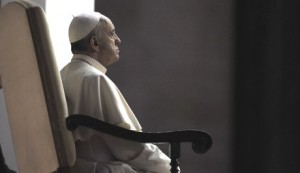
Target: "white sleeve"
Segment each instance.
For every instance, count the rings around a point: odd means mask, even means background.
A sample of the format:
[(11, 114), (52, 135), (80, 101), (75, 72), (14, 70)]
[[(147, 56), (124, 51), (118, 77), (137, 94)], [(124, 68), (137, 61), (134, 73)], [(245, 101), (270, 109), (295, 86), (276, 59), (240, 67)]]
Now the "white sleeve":
[(101, 136), (104, 140), (108, 146), (115, 157), (119, 160), (126, 162), (131, 165), (134, 169), (139, 170), (156, 173), (170, 173), (171, 166), (170, 165), (170, 158), (163, 153), (156, 145), (148, 143), (146, 144), (129, 141), (107, 135), (101, 135)]
[(163, 153), (156, 145), (150, 144), (145, 144), (145, 147), (143, 151), (139, 156), (132, 160), (131, 160), (127, 162), (135, 168), (140, 170), (144, 170), (153, 172), (158, 173), (170, 173), (171, 166), (170, 165), (170, 158)]

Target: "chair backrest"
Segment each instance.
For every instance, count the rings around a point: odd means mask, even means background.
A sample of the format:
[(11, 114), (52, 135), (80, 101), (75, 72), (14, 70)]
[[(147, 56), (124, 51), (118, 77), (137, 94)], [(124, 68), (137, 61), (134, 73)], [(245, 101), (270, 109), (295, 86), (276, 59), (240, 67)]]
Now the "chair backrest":
[[(75, 161), (76, 151), (72, 133), (67, 130), (65, 124), (65, 119), (68, 115), (65, 98), (59, 73), (56, 64), (53, 53), (45, 16), (43, 11), (40, 7), (19, 1), (9, 3), (0, 10), (0, 75), (9, 124), (10, 128), (12, 141), (19, 173), (38, 173), (59, 172), (60, 168), (72, 166)], [(1, 116), (6, 116), (2, 113)]]

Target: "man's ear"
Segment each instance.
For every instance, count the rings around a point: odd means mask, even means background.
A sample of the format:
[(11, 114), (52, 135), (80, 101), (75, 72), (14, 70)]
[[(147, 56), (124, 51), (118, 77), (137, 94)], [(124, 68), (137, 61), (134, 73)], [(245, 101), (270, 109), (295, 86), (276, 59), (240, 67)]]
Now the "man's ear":
[(99, 44), (95, 35), (93, 35), (90, 40), (90, 45), (93, 50), (98, 50), (99, 48)]

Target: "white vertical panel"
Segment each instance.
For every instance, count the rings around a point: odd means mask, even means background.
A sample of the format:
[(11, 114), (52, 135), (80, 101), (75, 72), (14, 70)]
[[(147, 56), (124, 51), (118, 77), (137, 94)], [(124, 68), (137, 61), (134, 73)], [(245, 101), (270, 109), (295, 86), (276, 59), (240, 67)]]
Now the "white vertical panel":
[(49, 26), (51, 39), (52, 39), (54, 51), (59, 70), (66, 64), (69, 62), (72, 56), (71, 49), (68, 37), (68, 28), (73, 16), (79, 13), (87, 11), (94, 11), (94, 0), (47, 0), (46, 3), (46, 14)]

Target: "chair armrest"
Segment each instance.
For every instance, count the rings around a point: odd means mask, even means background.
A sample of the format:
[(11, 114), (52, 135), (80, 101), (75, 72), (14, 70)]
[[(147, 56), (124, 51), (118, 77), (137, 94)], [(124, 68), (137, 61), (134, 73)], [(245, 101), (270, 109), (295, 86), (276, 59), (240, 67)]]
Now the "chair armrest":
[(72, 131), (76, 129), (78, 126), (82, 126), (90, 128), (116, 137), (142, 143), (166, 143), (175, 144), (183, 142), (191, 142), (193, 150), (198, 154), (202, 154), (209, 150), (212, 145), (212, 140), (211, 136), (207, 133), (203, 131), (197, 130), (184, 130), (164, 132), (139, 132), (125, 129), (105, 122), (89, 116), (83, 115), (70, 115), (66, 120), (67, 128)]

